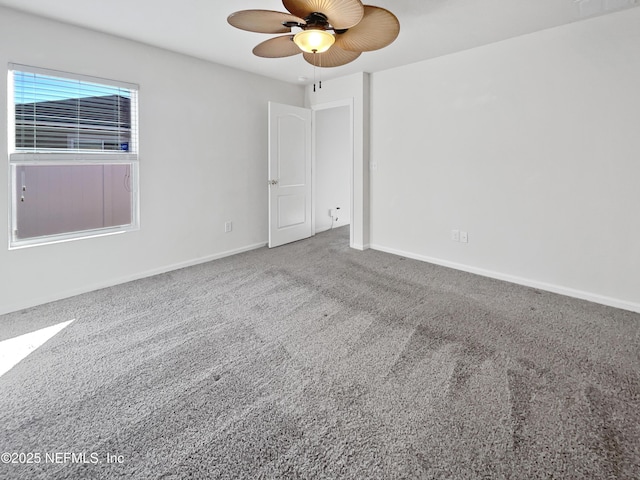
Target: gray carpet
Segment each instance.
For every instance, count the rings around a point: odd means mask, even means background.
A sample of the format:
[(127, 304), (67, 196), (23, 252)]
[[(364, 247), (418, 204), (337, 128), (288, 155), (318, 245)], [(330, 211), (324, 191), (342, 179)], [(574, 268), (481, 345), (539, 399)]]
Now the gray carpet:
[[(0, 317), (3, 338), (71, 319), (76, 321), (0, 378), (0, 452), (41, 452), (40, 464), (0, 464), (0, 478), (15, 479), (154, 479), (479, 479), (640, 479), (640, 315), (373, 251), (359, 252), (348, 248), (348, 228), (342, 228), (280, 248), (260, 250), (134, 282)], [(45, 462), (45, 453), (85, 453), (59, 463)], [(119, 455), (117, 463), (106, 463), (106, 455)]]

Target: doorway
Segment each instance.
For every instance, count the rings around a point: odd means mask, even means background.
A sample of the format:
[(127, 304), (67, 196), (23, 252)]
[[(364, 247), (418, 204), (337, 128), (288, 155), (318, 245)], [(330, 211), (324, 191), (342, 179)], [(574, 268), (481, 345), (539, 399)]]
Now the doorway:
[(313, 106), (313, 216), (314, 234), (334, 228), (349, 226), (350, 234), (350, 246), (353, 242), (352, 223), (351, 218), (353, 207), (353, 108), (351, 99)]
[(269, 179), (269, 248), (275, 247), (305, 238), (333, 228), (349, 226), (349, 246), (354, 247), (354, 233), (352, 213), (354, 209), (354, 134), (353, 99), (314, 105), (311, 109), (269, 102), (269, 157), (268, 161)]

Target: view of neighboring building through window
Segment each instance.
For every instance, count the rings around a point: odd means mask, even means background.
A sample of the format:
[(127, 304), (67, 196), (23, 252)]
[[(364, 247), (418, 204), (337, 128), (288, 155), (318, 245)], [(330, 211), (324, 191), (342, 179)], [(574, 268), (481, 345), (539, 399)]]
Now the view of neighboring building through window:
[(134, 85), (28, 67), (13, 65), (10, 69), (9, 87), (14, 101), (10, 108), (9, 152), (12, 186), (11, 222), (13, 227), (9, 246), (15, 247), (124, 231), (138, 228), (137, 174), (138, 170), (137, 139), (137, 87)]

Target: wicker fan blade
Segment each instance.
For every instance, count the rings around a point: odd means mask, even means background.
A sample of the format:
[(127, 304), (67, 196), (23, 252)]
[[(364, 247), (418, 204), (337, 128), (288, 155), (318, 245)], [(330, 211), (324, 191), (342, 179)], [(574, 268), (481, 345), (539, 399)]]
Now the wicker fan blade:
[(316, 12), (322, 13), (327, 17), (330, 24), (336, 29), (345, 29), (350, 28), (359, 23), (363, 16), (364, 12), (363, 3), (359, 0), (283, 0), (283, 4), (286, 9), (294, 15), (305, 18), (310, 14)]
[(281, 12), (266, 10), (243, 10), (231, 14), (227, 19), (228, 23), (237, 28), (248, 31), (260, 33), (288, 33), (292, 29), (281, 24), (284, 22), (295, 22), (305, 24), (304, 20), (296, 16)]
[(267, 58), (278, 58), (292, 56), (301, 53), (301, 51), (297, 45), (293, 41), (293, 35), (286, 35), (267, 40), (259, 44), (253, 49), (253, 53), (257, 56)]
[(303, 53), (305, 60), (309, 63), (318, 67), (335, 67), (344, 65), (353, 61), (361, 55), (361, 52), (345, 51), (334, 45), (327, 52), (318, 54), (308, 53)]
[(387, 46), (393, 42), (399, 34), (400, 28), (399, 22), (395, 15), (383, 8), (371, 6), (364, 6), (365, 12), (362, 21), (355, 26), (349, 29), (344, 33), (336, 34), (336, 41), (335, 45), (345, 50), (362, 52), (367, 51), (377, 50)]

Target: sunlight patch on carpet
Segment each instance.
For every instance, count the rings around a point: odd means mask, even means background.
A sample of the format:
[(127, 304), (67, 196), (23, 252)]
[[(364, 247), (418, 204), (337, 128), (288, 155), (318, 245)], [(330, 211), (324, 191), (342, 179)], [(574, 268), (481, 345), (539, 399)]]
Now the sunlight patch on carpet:
[(64, 322), (6, 340), (0, 342), (0, 376), (3, 375), (34, 351), (74, 321), (74, 320)]

